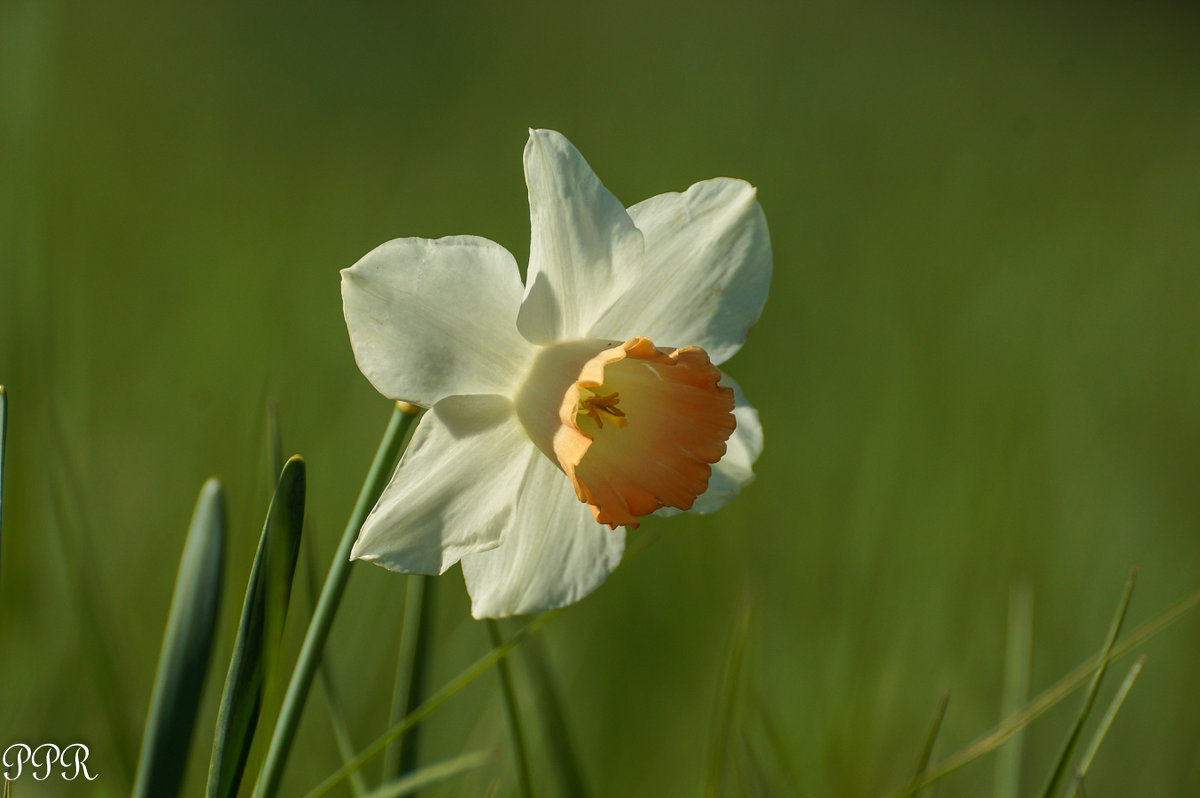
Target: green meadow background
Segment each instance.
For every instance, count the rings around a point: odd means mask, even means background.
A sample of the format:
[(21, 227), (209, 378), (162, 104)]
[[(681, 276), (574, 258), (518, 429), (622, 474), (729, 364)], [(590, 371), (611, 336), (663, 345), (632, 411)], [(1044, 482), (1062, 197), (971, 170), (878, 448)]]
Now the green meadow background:
[[(1181, 3), (983, 2), (236, 3), (0, 1), (0, 379), (10, 396), (0, 589), (0, 749), (15, 741), (88, 742), (99, 780), (90, 785), (17, 782), (15, 796), (127, 794), (179, 556), (197, 490), (214, 473), (228, 488), (230, 527), (224, 619), (187, 780), (200, 794), (220, 687), (269, 493), (265, 406), (276, 402), (287, 448), (309, 462), (308, 530), (323, 574), (392, 408), (356, 370), (342, 316), (337, 271), (391, 237), (480, 234), (526, 260), (529, 231), (521, 155), (529, 126), (562, 130), (625, 204), (722, 174), (754, 182), (771, 228), (776, 270), (765, 314), (728, 368), (760, 410), (766, 437), (756, 483), (720, 514), (645, 523), (657, 541), (541, 635), (593, 796), (695, 796), (701, 788), (737, 618), (753, 607), (735, 713), (729, 795), (880, 796), (908, 781), (940, 695), (952, 695), (937, 755), (958, 749), (1000, 719), (1009, 593), (1015, 583), (1033, 588), (1031, 691), (1041, 690), (1099, 648), (1131, 565), (1142, 567), (1129, 618), (1136, 625), (1200, 587), (1200, 56), (1200, 20)], [(1144, 647), (1150, 660), (1103, 746), (1086, 787), (1088, 796), (1190, 796), (1200, 784), (1200, 618), (1189, 616)], [(331, 669), (357, 747), (386, 728), (405, 579), (358, 563), (329, 646)], [(516, 794), (498, 681), (491, 672), (440, 710), (421, 732), (424, 762), (482, 747), (497, 750), (496, 763), (428, 792), (438, 796)], [(489, 649), (455, 569), (439, 580), (431, 689)], [(341, 763), (318, 684), (305, 716), (281, 795), (302, 795)], [(1037, 794), (1079, 701), (1076, 695), (1026, 731), (1021, 794)], [(943, 783), (941, 797), (992, 795), (993, 756)], [(538, 793), (555, 795), (547, 740), (529, 715)], [(288, 627), (294, 657), (308, 603), (300, 580)], [(530, 671), (517, 651), (518, 686), (531, 713)], [(1111, 671), (1102, 706), (1130, 662)]]

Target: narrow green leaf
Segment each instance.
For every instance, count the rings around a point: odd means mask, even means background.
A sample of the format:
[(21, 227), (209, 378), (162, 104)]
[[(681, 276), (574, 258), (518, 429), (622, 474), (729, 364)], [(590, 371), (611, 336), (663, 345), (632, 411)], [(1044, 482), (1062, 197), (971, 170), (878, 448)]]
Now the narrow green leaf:
[(1064, 742), (1058, 759), (1041, 794), (1045, 798), (1052, 798), (1056, 793), (1087, 719), (1094, 705), (1100, 685), (1107, 670), (1109, 656), (1116, 642), (1123, 624), (1136, 580), (1137, 572), (1136, 567), (1131, 572), (1108, 632), (1102, 654), (1100, 666), (1096, 669), (1079, 712)]
[(752, 603), (747, 597), (743, 602), (731, 635), (724, 672), (723, 684), (717, 701), (709, 746), (708, 761), (704, 780), (701, 787), (701, 795), (707, 798), (714, 798), (722, 793), (725, 777), (725, 764), (734, 726), (741, 671), (752, 612)]
[[(426, 677), (432, 654), (433, 611), (436, 597), (436, 578), (423, 575), (408, 575), (406, 579), (406, 591), (397, 666), (389, 722), (393, 726), (419, 706), (424, 697)], [(417, 768), (419, 749), (419, 727), (412, 730), (389, 745), (384, 755), (383, 778), (387, 781)]]
[(1078, 795), (1081, 791), (1088, 772), (1102, 742), (1106, 736), (1114, 720), (1145, 664), (1147, 656), (1143, 654), (1137, 658), (1116, 692), (1089, 743), (1075, 771), (1075, 783), (1071, 795)]
[[(1007, 717), (1018, 711), (1028, 699), (1029, 682), (1032, 657), (1032, 617), (1033, 601), (1032, 586), (1026, 582), (1013, 583), (1010, 590), (1004, 684), (1001, 705), (1001, 717)], [(995, 775), (995, 798), (1018, 798), (1019, 794), (1023, 733), (1019, 731), (998, 751)]]
[(462, 671), (432, 695), (415, 710), (389, 729), (364, 749), (355, 759), (332, 774), (307, 794), (305, 798), (318, 798), (327, 794), (352, 772), (360, 769), (373, 758), (381, 753), (389, 743), (420, 723), (451, 698), (485, 673), (498, 662), (506, 657), (526, 639), (540, 631), (561, 614), (565, 607), (544, 613), (520, 629), (501, 646), (492, 649)]
[(263, 582), (265, 593), (265, 618), (264, 631), (266, 644), (262, 650), (264, 665), (262, 694), (264, 703), (270, 702), (278, 695), (284, 675), (280, 671), (281, 654), (280, 648), (303, 536), (307, 480), (306, 463), (297, 454), (284, 463), (264, 528), (266, 573)]
[(491, 761), (492, 755), (486, 751), (475, 751), (432, 764), (385, 784), (368, 794), (365, 798), (399, 798), (413, 794), (418, 790), (461, 774), (481, 767)]
[(904, 798), (943, 779), (991, 752), (1086, 683), (1099, 667), (1122, 657), (1155, 637), (1180, 619), (1200, 606), (1200, 590), (1197, 590), (1130, 633), (1106, 656), (1101, 652), (1085, 661), (1043, 691), (1019, 711), (995, 726), (954, 754), (927, 770), (918, 783), (901, 789), (892, 794), (892, 798)]
[(152, 693), (133, 793), (134, 798), (158, 798), (177, 795), (182, 779), (216, 632), (223, 574), (225, 519), (223, 492), (216, 479), (210, 479), (201, 490), (181, 559)]
[(914, 774), (913, 783), (917, 782), (920, 776), (928, 766), (947, 711), (950, 698), (950, 692), (944, 692), (935, 711), (934, 717), (919, 759), (918, 765)]
[(302, 535), (306, 487), (306, 467), (301, 457), (292, 457), (284, 466), (267, 514), (251, 573), (217, 719), (206, 794), (210, 798), (233, 798), (237, 793), (250, 751), (263, 699), (271, 652), (278, 648)]
[(274, 798), (279, 788), (286, 762), (312, 682), (323, 658), (323, 651), (350, 574), (350, 553), (362, 525), (385, 485), (407, 433), (417, 418), (418, 409), (398, 403), (378, 448), (331, 563), (316, 609), (311, 620), (284, 697), (254, 792), (255, 798)]
[(587, 798), (589, 791), (573, 743), (574, 737), (560, 698), (555, 678), (541, 640), (536, 638), (527, 641), (522, 648), (523, 658), (530, 670), (534, 687), (533, 695), (543, 730), (543, 736), (549, 747), (550, 759), (558, 780), (559, 794), (568, 798)]
[[(496, 664), (509, 727), (520, 795), (524, 798), (533, 798), (533, 788), (528, 756), (528, 751), (509, 660), (503, 657)], [(488, 618), (486, 624), (493, 649), (498, 649), (505, 643), (497, 621)]]

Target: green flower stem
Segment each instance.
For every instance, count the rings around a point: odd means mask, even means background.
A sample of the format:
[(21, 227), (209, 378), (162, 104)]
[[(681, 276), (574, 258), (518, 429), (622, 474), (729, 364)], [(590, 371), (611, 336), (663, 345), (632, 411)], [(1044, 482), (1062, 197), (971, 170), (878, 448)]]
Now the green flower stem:
[(315, 673), (320, 664), (324, 648), (350, 573), (350, 553), (362, 525), (385, 485), (406, 434), (417, 418), (415, 407), (397, 405), (382, 439), (332, 562), (290, 680), (254, 793), (255, 798), (273, 798), (278, 791), (284, 768)]
[[(509, 661), (505, 658), (498, 661), (497, 665), (512, 743), (520, 795), (524, 798), (533, 798), (533, 790), (525, 737), (515, 690)], [(499, 649), (504, 642), (498, 623), (489, 618), (486, 623), (491, 641), (494, 649)]]

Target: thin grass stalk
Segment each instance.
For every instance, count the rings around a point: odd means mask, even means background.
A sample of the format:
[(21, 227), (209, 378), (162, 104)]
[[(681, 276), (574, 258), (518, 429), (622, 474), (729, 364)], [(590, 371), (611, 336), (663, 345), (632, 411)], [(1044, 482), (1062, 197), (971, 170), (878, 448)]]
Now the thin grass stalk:
[[(318, 671), (336, 747), (344, 765), (353, 758), (355, 751), (343, 710), (340, 697), (328, 658), (323, 654)], [(315, 608), (319, 592), (319, 575), (316, 569), (316, 558), (312, 535), (308, 533), (305, 537), (305, 569), (307, 590), (308, 614), (310, 622)], [(361, 773), (357, 772), (351, 775), (350, 786), (352, 793), (356, 796), (364, 794), (368, 788)]]
[(801, 794), (801, 788), (797, 770), (792, 763), (784, 735), (764, 700), (761, 690), (754, 688), (752, 693), (756, 719), (761, 731), (761, 739), (765, 741), (766, 747), (771, 754), (778, 772), (782, 774), (787, 794)]
[(1041, 693), (1019, 711), (971, 742), (957, 753), (940, 762), (925, 773), (915, 785), (910, 785), (891, 794), (892, 798), (905, 798), (949, 776), (983, 756), (993, 751), (1034, 720), (1052, 708), (1088, 681), (1098, 667), (1119, 659), (1156, 636), (1188, 613), (1200, 606), (1200, 590), (1197, 590), (1153, 619), (1144, 623), (1119, 642), (1107, 656), (1100, 652), (1079, 665)]
[(1056, 794), (1063, 775), (1067, 770), (1068, 763), (1093, 707), (1108, 665), (1108, 658), (1117, 640), (1126, 615), (1136, 581), (1137, 570), (1135, 567), (1129, 576), (1121, 599), (1107, 635), (1100, 666), (1096, 669), (1080, 710), (1064, 742), (1058, 759), (1042, 792), (1042, 798), (1052, 798)]
[(745, 729), (739, 729), (736, 736), (734, 763), (740, 789), (740, 795), (749, 798), (756, 796), (760, 798), (772, 798), (783, 793), (779, 785), (773, 781), (766, 765)]
[(931, 759), (947, 711), (950, 698), (950, 694), (947, 690), (942, 696), (935, 711), (933, 719), (914, 774), (913, 782), (916, 782), (927, 767)]
[[(524, 798), (533, 798), (533, 788), (528, 756), (528, 750), (510, 665), (507, 657), (497, 661), (497, 670), (501, 686), (510, 734), (520, 796)], [(498, 649), (505, 643), (498, 624), (495, 620), (487, 619), (486, 624), (493, 648)]]
[[(400, 641), (389, 721), (389, 726), (393, 726), (418, 707), (423, 699), (426, 677), (431, 657), (433, 622), (432, 618), (437, 584), (434, 577), (413, 574), (406, 577), (406, 591)], [(396, 778), (417, 768), (419, 753), (419, 728), (414, 728), (408, 733), (392, 742), (386, 750), (383, 761), (383, 777), (385, 781)]]
[(59, 547), (59, 561), (65, 564), (66, 589), (79, 619), (78, 626), (90, 665), (89, 669), (104, 710), (103, 715), (114, 752), (115, 777), (132, 786), (140, 749), (129, 715), (129, 702), (114, 649), (112, 630), (116, 628), (96, 569), (92, 567), (96, 560), (92, 543), (93, 536), (88, 515), (81, 511), (83, 490), (82, 483), (72, 458), (67, 436), (52, 408), (50, 425), (58, 468), (51, 474), (50, 487), (53, 538)]
[(519, 630), (500, 647), (492, 649), (462, 671), (432, 695), (415, 710), (389, 729), (364, 749), (355, 759), (332, 774), (306, 795), (305, 798), (319, 798), (327, 794), (352, 772), (359, 769), (385, 749), (388, 744), (425, 719), (451, 698), (485, 673), (498, 662), (505, 658), (527, 638), (539, 632), (561, 614), (565, 608), (560, 608), (542, 614)]
[[(342, 711), (340, 697), (333, 679), (328, 660), (324, 658), (319, 669), (322, 688), (328, 705), (331, 725), (339, 755), (344, 763), (353, 759), (356, 750)], [(368, 788), (361, 772), (350, 773), (350, 787), (353, 795), (360, 796), (366, 793)]]
[[(1013, 584), (1010, 590), (1004, 684), (1001, 705), (1001, 717), (1008, 717), (1020, 709), (1028, 699), (1029, 682), (1032, 657), (1032, 619), (1033, 601), (1032, 586), (1024, 581)], [(995, 798), (1015, 798), (1019, 797), (1023, 732), (1019, 731), (997, 753), (995, 777)]]
[(475, 751), (429, 765), (400, 778), (385, 784), (370, 793), (366, 798), (398, 798), (415, 794), (420, 789), (463, 773), (483, 766), (493, 759), (489, 751)]
[(315, 673), (321, 662), (325, 645), (349, 577), (351, 563), (350, 554), (359, 531), (369, 512), (383, 489), (407, 432), (417, 417), (416, 410), (396, 405), (335, 554), (290, 680), (254, 793), (255, 798), (274, 798), (281, 782), (284, 768)]
[(736, 712), (741, 670), (753, 606), (752, 602), (747, 598), (743, 602), (731, 635), (724, 673), (723, 689), (718, 697), (710, 740), (708, 761), (704, 780), (700, 791), (702, 798), (714, 798), (721, 793), (725, 777), (726, 754), (732, 734)]
[(1072, 796), (1080, 795), (1088, 772), (1101, 744), (1145, 664), (1147, 657), (1144, 653), (1137, 658), (1116, 692), (1089, 743), (1074, 772), (1075, 780), (1072, 791)]
[(529, 669), (534, 686), (534, 698), (540, 717), (543, 733), (558, 782), (559, 794), (571, 798), (587, 798), (589, 793), (573, 742), (574, 736), (566, 716), (547, 653), (540, 638), (532, 638), (522, 646), (522, 657)]

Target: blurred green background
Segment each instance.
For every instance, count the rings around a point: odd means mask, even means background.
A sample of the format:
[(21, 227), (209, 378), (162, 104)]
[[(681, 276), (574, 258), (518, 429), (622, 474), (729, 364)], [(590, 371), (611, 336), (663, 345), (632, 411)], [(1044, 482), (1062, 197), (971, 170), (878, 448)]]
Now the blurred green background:
[[(704, 770), (727, 646), (745, 596), (754, 600), (739, 715), (750, 749), (772, 775), (775, 795), (875, 796), (908, 779), (939, 695), (953, 695), (938, 752), (953, 751), (999, 720), (1009, 586), (1026, 581), (1034, 588), (1032, 690), (1037, 691), (1098, 649), (1129, 567), (1143, 566), (1129, 620), (1142, 621), (1200, 586), (1200, 364), (1196, 342), (1200, 276), (1200, 23), (1180, 5), (986, 2), (614, 3), (91, 3), (0, 0), (0, 380), (11, 394), (0, 599), (0, 741), (88, 741), (101, 779), (89, 786), (19, 782), (17, 795), (122, 794), (121, 735), (139, 737), (182, 541), (197, 490), (210, 473), (222, 476), (230, 498), (229, 600), (189, 781), (199, 792), (228, 650), (268, 496), (264, 404), (277, 401), (288, 448), (309, 460), (309, 521), (324, 571), (391, 408), (356, 370), (342, 319), (337, 271), (390, 237), (477, 234), (499, 241), (525, 262), (529, 232), (520, 154), (530, 125), (564, 131), (625, 204), (722, 174), (755, 183), (773, 234), (775, 277), (763, 319), (729, 367), (760, 410), (767, 437), (757, 482), (720, 514), (646, 524), (662, 537), (543, 635), (594, 795), (695, 796)], [(1190, 795), (1200, 783), (1200, 619), (1191, 616), (1145, 647), (1151, 659), (1093, 767), (1088, 796)], [(359, 747), (384, 730), (397, 645), (404, 578), (357, 564), (331, 644), (332, 665)], [(497, 681), (491, 673), (434, 716), (421, 743), (427, 761), (485, 745), (501, 751), (497, 764), (431, 794), (514, 793)], [(456, 569), (440, 580), (433, 687), (487, 649)], [(300, 795), (340, 764), (317, 689), (292, 758), (283, 794)], [(1024, 793), (1039, 788), (1077, 703), (1074, 697), (1027, 733)], [(991, 757), (948, 780), (941, 796), (991, 794)], [(544, 794), (553, 794), (544, 739), (534, 731), (535, 774)], [(115, 663), (110, 674), (98, 663), (97, 640)]]

